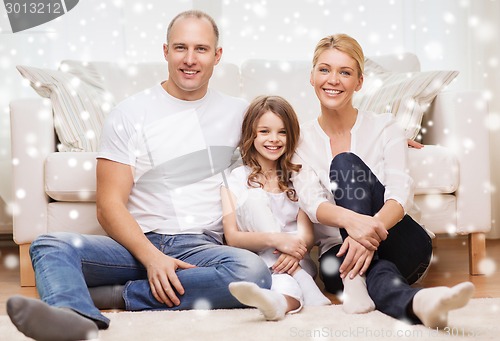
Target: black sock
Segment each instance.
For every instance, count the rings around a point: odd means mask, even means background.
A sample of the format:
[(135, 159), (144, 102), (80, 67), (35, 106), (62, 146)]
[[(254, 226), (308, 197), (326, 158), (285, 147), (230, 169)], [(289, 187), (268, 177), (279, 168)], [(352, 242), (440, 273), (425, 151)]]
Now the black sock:
[(11, 320), (18, 330), (27, 336), (40, 341), (58, 341), (81, 340), (96, 339), (98, 336), (98, 327), (94, 321), (79, 314), (70, 309), (54, 307), (47, 304), (39, 300), (17, 296), (13, 296), (7, 300), (7, 312)]
[(125, 304), (124, 300), (122, 296), (124, 286), (120, 285), (113, 285), (111, 286), (105, 286), (93, 287), (89, 288), (90, 295), (95, 305), (99, 309), (125, 309)]

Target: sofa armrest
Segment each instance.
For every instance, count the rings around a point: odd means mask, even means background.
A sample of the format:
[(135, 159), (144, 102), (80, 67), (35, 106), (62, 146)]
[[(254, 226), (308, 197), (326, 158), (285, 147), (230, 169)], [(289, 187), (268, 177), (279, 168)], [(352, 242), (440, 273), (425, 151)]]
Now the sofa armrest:
[(49, 100), (35, 98), (33, 99), (23, 99), (15, 100), (10, 103), (11, 143), (13, 163), (13, 198), (15, 205), (13, 220), (13, 237), (17, 244), (30, 243), (39, 235), (47, 232), (47, 212), (48, 198), (45, 193), (44, 184), (44, 163), (48, 154), (56, 150), (55, 136), (51, 104)]
[(457, 198), (457, 234), (468, 234), (474, 232), (488, 232), (491, 228), (490, 160), (489, 153), (489, 132), (486, 126), (486, 121), (488, 114), (487, 102), (483, 99), (480, 91), (444, 91), (437, 96), (425, 118), (424, 126), (427, 130), (424, 139), (425, 144), (432, 144), (441, 145), (451, 149), (456, 155), (460, 164), (459, 175), (459, 187), (455, 194)]

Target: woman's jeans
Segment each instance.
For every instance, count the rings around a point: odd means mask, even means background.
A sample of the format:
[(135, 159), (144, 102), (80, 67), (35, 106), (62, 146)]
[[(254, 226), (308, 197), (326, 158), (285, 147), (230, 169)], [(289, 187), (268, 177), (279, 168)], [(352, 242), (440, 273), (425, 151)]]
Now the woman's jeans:
[[(432, 243), (430, 238), (423, 228), (406, 214), (402, 220), (390, 229), (386, 240), (382, 241), (366, 274), (367, 289), (378, 310), (397, 319), (404, 319), (417, 323), (421, 322), (411, 312), (411, 304), (414, 296), (419, 289), (409, 286), (414, 283), (422, 276), (429, 265), (432, 253)], [(340, 153), (332, 160), (330, 170), (330, 181), (338, 184), (333, 192), (336, 204), (361, 214), (373, 216), (379, 211), (384, 204), (384, 187), (363, 161), (353, 153)], [(334, 293), (343, 289), (342, 282), (338, 269), (326, 269), (322, 264), (320, 268), (323, 280), (328, 291)], [(329, 250), (321, 256), (320, 263), (335, 256), (340, 248), (339, 244)], [(340, 229), (344, 240), (347, 236), (345, 229)], [(339, 264), (339, 262), (328, 261), (323, 264)], [(345, 258), (341, 257), (340, 262)]]
[(228, 284), (235, 281), (251, 281), (264, 288), (271, 288), (271, 274), (260, 257), (249, 251), (222, 245), (212, 237), (204, 234), (163, 235), (154, 233), (146, 233), (147, 237), (155, 247), (167, 255), (197, 266), (196, 268), (177, 270), (177, 275), (186, 293), (179, 297), (181, 304), (171, 308), (157, 301), (151, 292), (145, 268), (123, 246), (107, 236), (85, 235), (70, 233), (56, 233), (41, 236), (32, 243), (30, 252), (35, 273), (38, 291), (42, 300), (52, 306), (69, 308), (95, 321), (100, 328), (107, 328), (110, 322), (94, 305), (87, 287), (111, 285), (125, 285), (123, 293), (126, 309), (134, 311), (145, 310), (172, 310), (229, 308), (244, 307), (229, 293)]

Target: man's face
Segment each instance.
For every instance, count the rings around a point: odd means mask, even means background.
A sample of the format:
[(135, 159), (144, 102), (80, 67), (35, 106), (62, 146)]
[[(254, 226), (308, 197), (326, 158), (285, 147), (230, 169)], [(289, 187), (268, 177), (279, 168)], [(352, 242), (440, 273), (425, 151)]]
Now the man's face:
[(206, 94), (210, 78), (212, 75), (214, 67), (220, 60), (222, 53), (222, 49), (216, 47), (216, 37), (212, 26), (209, 21), (204, 18), (200, 19), (193, 17), (186, 17), (177, 19), (170, 31), (170, 35), (168, 45), (164, 43), (164, 56), (168, 63), (169, 79), (165, 87), (166, 91), (171, 95), (182, 100), (195, 100), (200, 99)]

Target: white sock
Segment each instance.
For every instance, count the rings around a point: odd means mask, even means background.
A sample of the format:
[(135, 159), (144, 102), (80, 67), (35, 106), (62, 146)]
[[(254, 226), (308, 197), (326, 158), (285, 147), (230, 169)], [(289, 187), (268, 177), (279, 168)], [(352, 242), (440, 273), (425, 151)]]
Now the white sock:
[(274, 321), (279, 320), (284, 318), (287, 308), (287, 302), (285, 298), (282, 294), (267, 289), (263, 289), (251, 282), (234, 282), (229, 284), (229, 289), (232, 295), (245, 305), (258, 308), (263, 314), (266, 320)]
[(447, 326), (448, 318), (448, 312), (451, 310), (460, 308), (466, 305), (474, 293), (474, 285), (470, 282), (463, 282), (450, 288), (446, 287), (438, 287), (422, 289), (415, 294), (412, 305), (413, 311), (417, 317), (421, 320), (424, 325), (430, 328), (443, 328)]
[(304, 269), (301, 269), (295, 273), (293, 277), (298, 283), (301, 289), (304, 300), (304, 306), (314, 306), (331, 305), (331, 301), (324, 295), (318, 287), (313, 279)]
[(348, 314), (358, 314), (367, 313), (375, 310), (375, 305), (368, 293), (366, 285), (366, 277), (358, 275), (351, 279), (348, 274), (342, 281), (344, 285), (343, 298), (343, 310)]

